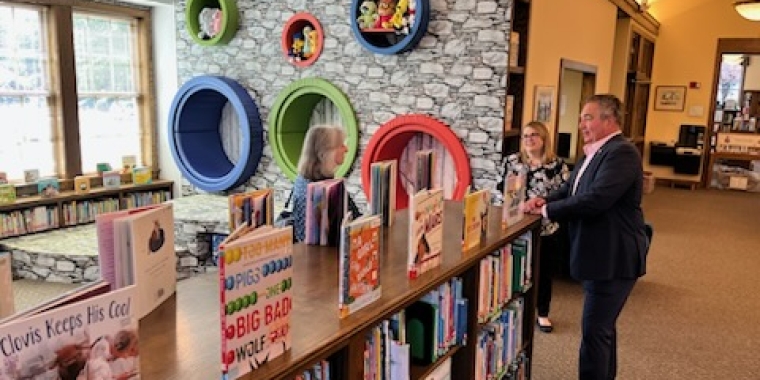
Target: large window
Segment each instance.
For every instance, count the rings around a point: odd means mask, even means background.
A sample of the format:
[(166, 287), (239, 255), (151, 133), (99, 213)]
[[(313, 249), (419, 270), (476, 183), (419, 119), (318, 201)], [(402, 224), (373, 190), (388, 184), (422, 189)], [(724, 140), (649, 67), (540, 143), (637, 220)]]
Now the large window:
[(89, 5), (73, 7), (51, 0), (49, 5), (38, 5), (45, 0), (35, 0), (33, 4), (5, 3), (0, 0), (0, 121), (0, 171), (5, 171), (11, 180), (21, 180), (24, 169), (38, 169), (43, 176), (53, 175), (63, 178), (71, 178), (75, 175), (95, 172), (97, 163), (106, 162), (119, 169), (123, 155), (134, 155), (145, 165), (152, 165), (156, 160), (152, 98), (150, 94), (148, 74), (150, 70), (149, 41), (146, 35), (149, 11), (93, 2)]
[(9, 178), (16, 179), (23, 178), (24, 169), (38, 169), (42, 175), (51, 175), (57, 172), (56, 162), (54, 158), (53, 121), (50, 104), (49, 55), (44, 19), (46, 14), (43, 9), (18, 6), (10, 6), (0, 3), (0, 152), (0, 170), (5, 171)]

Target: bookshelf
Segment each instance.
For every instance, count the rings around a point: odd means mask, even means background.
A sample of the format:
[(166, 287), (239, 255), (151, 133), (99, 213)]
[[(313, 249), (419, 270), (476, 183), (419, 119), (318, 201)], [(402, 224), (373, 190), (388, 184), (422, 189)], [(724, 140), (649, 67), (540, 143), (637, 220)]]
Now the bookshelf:
[[(19, 185), (16, 189), (19, 198), (13, 203), (0, 205), (0, 239), (45, 231), (92, 222), (97, 213), (130, 208), (152, 203), (162, 202), (173, 198), (173, 181), (152, 179), (152, 183), (136, 185), (131, 183), (124, 183), (131, 180), (129, 175), (122, 175), (122, 185), (116, 188), (92, 187), (88, 193), (75, 193), (72, 180), (61, 180), (61, 190), (58, 195), (51, 197), (43, 197), (39, 195), (25, 195), (33, 193), (27, 188), (32, 185)], [(91, 186), (101, 186), (100, 179), (93, 177)], [(36, 183), (33, 190), (36, 194)]]
[(504, 156), (517, 152), (520, 145), (521, 128), (524, 123), (523, 114), (525, 107), (525, 87), (528, 39), (530, 16), (530, 0), (514, 0), (512, 8), (510, 38), (508, 57), (507, 95), (505, 103), (504, 137), (502, 151)]
[[(465, 296), (471, 300), (468, 315), (468, 344), (453, 349), (430, 366), (412, 368), (412, 379), (419, 379), (448, 357), (453, 358), (452, 379), (473, 379), (476, 335), (478, 327), (476, 312), (480, 259), (512, 241), (527, 231), (533, 231), (534, 271), (538, 264), (540, 217), (528, 216), (504, 233), (500, 229), (500, 209), (495, 207), (490, 213), (491, 220), (488, 237), (480, 246), (468, 251), (461, 251), (462, 203), (447, 200), (445, 208), (443, 264), (410, 281), (407, 275), (407, 214), (405, 210), (397, 212), (393, 228), (385, 228), (381, 262), (382, 295), (380, 299), (343, 319), (338, 318), (338, 254), (336, 248), (295, 244), (293, 252), (293, 306), (291, 318), (292, 350), (263, 365), (243, 379), (292, 379), (321, 360), (331, 358), (331, 379), (362, 379), (362, 357), (364, 336), (371, 328), (422, 297), (441, 284), (456, 276), (463, 277)], [(140, 322), (142, 377), (152, 379), (215, 378), (220, 376), (219, 365), (220, 354), (218, 303), (218, 278), (214, 274), (192, 278), (179, 283), (177, 294)], [(523, 350), (530, 357), (532, 351), (535, 299), (534, 287), (530, 287), (524, 295), (526, 301)]]

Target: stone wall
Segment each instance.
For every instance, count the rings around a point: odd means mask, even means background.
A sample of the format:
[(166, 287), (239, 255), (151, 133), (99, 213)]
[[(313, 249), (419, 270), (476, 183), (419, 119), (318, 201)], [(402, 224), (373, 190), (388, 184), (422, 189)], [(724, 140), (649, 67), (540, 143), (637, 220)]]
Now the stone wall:
[[(366, 201), (360, 186), (360, 160), (369, 139), (381, 125), (397, 116), (408, 114), (425, 114), (439, 119), (450, 126), (465, 144), (470, 157), (475, 188), (494, 187), (498, 178), (505, 104), (509, 17), (512, 0), (481, 1), (473, 0), (431, 0), (431, 21), (427, 33), (418, 46), (410, 52), (398, 55), (376, 55), (363, 48), (355, 39), (349, 25), (351, 0), (239, 0), (237, 4), (240, 14), (240, 27), (235, 37), (227, 46), (205, 47), (195, 44), (187, 33), (185, 25), (185, 2), (181, 0), (176, 8), (178, 72), (182, 83), (197, 75), (222, 75), (235, 79), (248, 89), (256, 103), (265, 123), (274, 100), (280, 91), (291, 82), (302, 78), (319, 77), (329, 81), (346, 93), (358, 117), (361, 137), (358, 155), (348, 179), (349, 189), (358, 204), (363, 205)], [(280, 48), (281, 32), (286, 21), (297, 11), (307, 11), (318, 19), (325, 31), (324, 50), (315, 64), (306, 68), (297, 68), (288, 63)], [(258, 171), (248, 184), (253, 187), (276, 187), (282, 203), (291, 185), (272, 158), (271, 148), (266, 144)], [(185, 182), (182, 194), (197, 192)]]

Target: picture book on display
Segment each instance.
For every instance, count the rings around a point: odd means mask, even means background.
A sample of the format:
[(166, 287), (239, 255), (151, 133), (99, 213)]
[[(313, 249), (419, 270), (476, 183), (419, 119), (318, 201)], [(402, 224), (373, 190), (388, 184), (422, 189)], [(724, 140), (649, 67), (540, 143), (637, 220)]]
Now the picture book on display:
[(0, 325), (0, 336), (2, 340), (0, 367), (0, 378), (17, 380), (28, 379), (139, 379), (138, 319), (136, 313), (135, 287), (130, 286), (18, 319)]
[(120, 188), (121, 184), (121, 175), (119, 171), (107, 171), (102, 173), (102, 179), (103, 187), (109, 189), (116, 189)]
[(395, 213), (396, 204), (397, 168), (397, 160), (388, 160), (372, 163), (370, 169), (371, 189), (370, 210), (372, 215), (382, 215), (383, 226), (392, 226)]
[(237, 379), (288, 351), (291, 346), (290, 323), (290, 313), (292, 309), (292, 293), (293, 259), (292, 226), (279, 228), (270, 226), (254, 228), (243, 225), (229, 235), (220, 246), (219, 273), (222, 379)]
[(125, 173), (131, 173), (133, 169), (137, 167), (137, 157), (134, 155), (125, 155), (123, 156), (122, 157), (122, 172)]
[(137, 185), (148, 184), (152, 183), (152, 174), (151, 167), (145, 166), (136, 166), (131, 169), (132, 179), (133, 184)]
[(102, 278), (111, 284), (112, 290), (135, 284), (137, 288), (136, 301), (136, 315), (141, 318), (148, 314), (172, 295), (176, 290), (176, 256), (174, 248), (174, 221), (172, 204), (164, 203), (97, 215), (96, 220), (100, 271)]
[(6, 183), (4, 184), (0, 184), (0, 204), (10, 204), (15, 203), (16, 199), (17, 199), (15, 185)]
[(24, 170), (24, 182), (27, 183), (34, 183), (38, 181), (40, 177), (40, 173), (38, 169), (26, 169), (28, 170)]
[(410, 193), (409, 214), (408, 273), (410, 278), (414, 278), (430, 269), (440, 265), (443, 240), (443, 217), (444, 200), (442, 188), (431, 190), (422, 190), (416, 193)]
[(274, 217), (273, 214), (274, 194), (272, 189), (263, 189), (229, 195), (228, 199), (229, 203), (229, 223), (230, 231), (233, 231), (243, 224), (253, 227), (257, 227), (263, 225), (272, 225)]
[(340, 235), (340, 228), (342, 220), (348, 208), (347, 199), (347, 195), (343, 179), (330, 179), (308, 183), (307, 189), (305, 223), (305, 244), (329, 246), (338, 246), (338, 242)]
[(37, 184), (38, 194), (43, 197), (52, 197), (58, 195), (60, 191), (60, 186), (58, 178), (52, 177), (45, 177), (37, 180)]
[(504, 183), (504, 202), (502, 206), (502, 229), (505, 229), (513, 225), (522, 220), (524, 215), (523, 210), (526, 194), (526, 176), (522, 173), (512, 171), (508, 169)]
[(15, 307), (13, 287), (12, 264), (12, 257), (10, 253), (6, 252), (0, 252), (0, 319), (6, 318), (15, 312)]
[(463, 203), (463, 233), (462, 244), (464, 250), (468, 250), (478, 246), (481, 242), (485, 240), (488, 229), (488, 216), (491, 200), (491, 193), (490, 189), (484, 189), (477, 191), (468, 193), (464, 198)]
[(380, 298), (381, 292), (380, 265), (380, 257), (382, 226), (382, 219), (380, 215), (371, 215), (352, 220), (351, 212), (346, 212), (341, 230), (341, 238), (339, 262), (339, 316), (343, 318), (375, 301)]
[(90, 189), (90, 177), (86, 176), (76, 176), (74, 180), (74, 187), (75, 193), (80, 194), (84, 194), (89, 193)]

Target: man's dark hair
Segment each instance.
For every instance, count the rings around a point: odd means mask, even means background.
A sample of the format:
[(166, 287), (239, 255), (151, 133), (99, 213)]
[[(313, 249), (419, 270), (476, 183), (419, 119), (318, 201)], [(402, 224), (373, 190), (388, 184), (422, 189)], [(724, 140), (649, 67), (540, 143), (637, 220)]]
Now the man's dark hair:
[(594, 94), (586, 100), (586, 103), (595, 103), (599, 105), (602, 117), (609, 118), (613, 118), (622, 128), (623, 122), (623, 103), (617, 96), (610, 94)]

